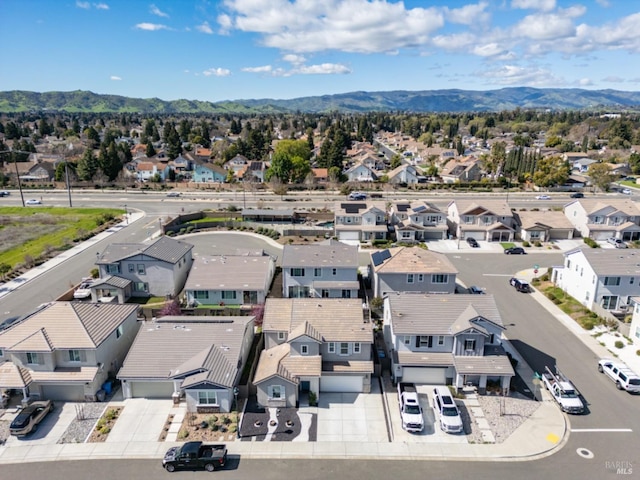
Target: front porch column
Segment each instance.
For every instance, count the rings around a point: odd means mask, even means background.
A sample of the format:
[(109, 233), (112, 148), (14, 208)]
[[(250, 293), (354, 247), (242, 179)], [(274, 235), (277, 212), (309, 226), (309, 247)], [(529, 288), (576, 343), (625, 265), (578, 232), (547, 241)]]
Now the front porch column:
[(486, 394), (487, 375), (480, 375), (478, 391), (478, 393), (482, 394)]
[(510, 387), (510, 383), (511, 377), (509, 376), (502, 376), (501, 379), (501, 385), (502, 393), (505, 395), (509, 393)]

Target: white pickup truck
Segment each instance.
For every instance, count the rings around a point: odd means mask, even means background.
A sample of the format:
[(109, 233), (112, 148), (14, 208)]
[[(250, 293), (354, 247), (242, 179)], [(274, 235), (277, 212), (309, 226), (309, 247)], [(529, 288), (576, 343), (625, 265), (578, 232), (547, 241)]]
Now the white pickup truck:
[(545, 367), (546, 372), (542, 376), (542, 381), (560, 407), (563, 412), (574, 414), (579, 414), (584, 412), (584, 405), (576, 389), (572, 383), (556, 368), (556, 373), (554, 374), (549, 367)]
[(422, 409), (419, 404), (418, 395), (415, 385), (413, 383), (399, 382), (398, 385), (398, 392), (399, 406), (402, 423), (402, 428), (407, 431), (415, 433), (420, 432), (424, 429), (424, 422)]

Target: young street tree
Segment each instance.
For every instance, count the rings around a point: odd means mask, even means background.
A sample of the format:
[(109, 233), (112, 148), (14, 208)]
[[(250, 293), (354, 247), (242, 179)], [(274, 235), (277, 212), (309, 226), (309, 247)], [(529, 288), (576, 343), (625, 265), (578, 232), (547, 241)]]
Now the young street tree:
[(594, 163), (589, 166), (588, 170), (588, 174), (591, 179), (592, 183), (602, 191), (608, 191), (611, 184), (615, 177), (611, 173), (609, 167), (604, 163)]

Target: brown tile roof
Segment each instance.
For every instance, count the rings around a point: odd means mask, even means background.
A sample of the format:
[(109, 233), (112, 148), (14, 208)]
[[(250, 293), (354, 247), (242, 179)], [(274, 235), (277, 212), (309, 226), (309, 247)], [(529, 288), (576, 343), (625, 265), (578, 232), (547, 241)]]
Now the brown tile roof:
[(261, 352), (257, 367), (254, 376), (253, 383), (257, 384), (265, 380), (274, 376), (278, 376), (283, 378), (294, 384), (298, 384), (298, 379), (281, 364), (282, 360), (290, 354), (290, 344), (284, 343)]
[(10, 361), (8, 361), (0, 364), (0, 386), (4, 389), (21, 389), (31, 384), (32, 380), (30, 371), (27, 369)]
[(399, 247), (388, 249), (391, 257), (386, 259), (384, 262), (374, 267), (376, 273), (435, 273), (458, 274), (457, 270), (448, 258), (443, 254), (416, 247)]

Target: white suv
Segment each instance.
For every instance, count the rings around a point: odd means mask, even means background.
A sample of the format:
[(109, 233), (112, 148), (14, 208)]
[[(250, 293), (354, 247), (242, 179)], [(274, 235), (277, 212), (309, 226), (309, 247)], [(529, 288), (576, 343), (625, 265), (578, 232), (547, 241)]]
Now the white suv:
[(631, 393), (640, 393), (640, 377), (638, 375), (625, 365), (621, 363), (617, 363), (613, 360), (609, 359), (601, 359), (598, 364), (598, 371), (607, 375), (611, 380), (615, 382), (616, 386), (619, 390), (625, 390)]
[(438, 412), (440, 419), (440, 425), (442, 430), (447, 433), (459, 433), (463, 431), (463, 423), (457, 407), (448, 387), (443, 386), (434, 387), (433, 400), (434, 409)]

